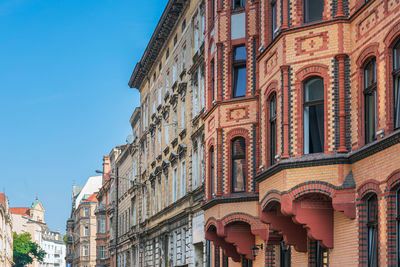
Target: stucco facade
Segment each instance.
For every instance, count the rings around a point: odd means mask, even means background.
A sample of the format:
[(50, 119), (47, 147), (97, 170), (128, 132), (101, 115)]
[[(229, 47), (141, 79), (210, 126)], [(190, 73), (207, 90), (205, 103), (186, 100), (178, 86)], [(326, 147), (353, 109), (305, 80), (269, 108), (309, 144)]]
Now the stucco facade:
[[(207, 75), (207, 112), (205, 116), (206, 156), (216, 150), (213, 164), (206, 158), (207, 181), (206, 185), (205, 222), (206, 238), (213, 242), (212, 263), (225, 266), (308, 266), (398, 266), (398, 243), (400, 239), (396, 220), (398, 203), (400, 144), (397, 69), (400, 30), (398, 17), (400, 10), (398, 1), (324, 0), (318, 1), (298, 0), (248, 1), (237, 9), (232, 5), (240, 5), (241, 1), (218, 1), (212, 13), (212, 1), (208, 1), (205, 59), (209, 64)], [(234, 48), (245, 43), (247, 55), (246, 62), (246, 95), (233, 99), (235, 62)], [(244, 159), (245, 189), (235, 193), (234, 170), (235, 158)], [(235, 18), (241, 11), (245, 13), (243, 41), (237, 41), (232, 29)], [(245, 154), (235, 155), (232, 140), (245, 139)], [(257, 245), (259, 250), (256, 258), (251, 250)]]
[(71, 267), (92, 267), (96, 265), (96, 256), (97, 248), (96, 244), (97, 222), (95, 212), (98, 205), (97, 194), (99, 191), (102, 184), (102, 176), (94, 176), (89, 178), (84, 186), (82, 187), (73, 186), (72, 199), (72, 205), (71, 216), (67, 221), (67, 231), (66, 264)]
[(204, 93), (205, 89), (204, 64), (203, 63), (205, 14), (204, 5), (201, 1), (180, 1), (169, 1), (140, 62), (136, 66), (129, 83), (130, 86), (139, 90), (141, 95), (141, 117), (137, 143), (140, 159), (136, 186), (130, 190), (133, 207), (137, 214), (131, 228), (131, 238), (134, 243), (132, 254), (132, 266), (202, 266), (205, 262), (205, 243), (202, 224), (204, 215), (200, 207), (203, 199), (204, 137), (203, 115), (205, 103)]

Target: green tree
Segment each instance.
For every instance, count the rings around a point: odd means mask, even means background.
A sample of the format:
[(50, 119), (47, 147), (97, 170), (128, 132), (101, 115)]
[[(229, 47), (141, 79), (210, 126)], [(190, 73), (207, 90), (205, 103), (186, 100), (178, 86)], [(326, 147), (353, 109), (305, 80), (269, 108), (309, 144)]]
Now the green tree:
[(39, 247), (39, 245), (31, 240), (31, 234), (27, 233), (18, 234), (14, 232), (13, 235), (13, 260), (15, 264), (14, 267), (22, 267), (33, 262), (34, 258), (40, 262), (42, 262), (46, 254), (44, 250)]

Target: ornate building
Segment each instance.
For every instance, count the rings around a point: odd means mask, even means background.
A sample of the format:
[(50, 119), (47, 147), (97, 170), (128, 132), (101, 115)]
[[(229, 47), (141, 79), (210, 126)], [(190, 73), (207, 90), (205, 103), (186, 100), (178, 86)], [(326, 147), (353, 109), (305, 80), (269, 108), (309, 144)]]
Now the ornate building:
[(207, 172), (205, 214), (206, 238), (213, 242), (212, 261), (217, 266), (240, 266), (280, 266), (399, 266), (399, 215), (400, 149), (400, 86), (398, 73), (400, 58), (400, 5), (399, 1), (329, 0), (225, 0), (211, 1), (206, 4), (207, 16), (205, 58), (207, 65), (207, 112), (205, 116), (206, 168)]
[(3, 193), (0, 193), (0, 266), (11, 267), (13, 264), (13, 225), (12, 218), (11, 214), (9, 210), (9, 204), (7, 196)]
[(97, 194), (102, 185), (102, 176), (93, 176), (88, 178), (88, 179), (84, 186), (73, 186), (72, 195), (72, 205), (71, 216), (67, 221), (67, 227), (66, 231), (67, 235), (67, 241), (66, 262), (68, 267), (85, 267), (95, 266), (97, 258), (96, 259), (97, 245), (96, 241), (97, 233), (97, 222), (95, 212), (98, 205)]
[(132, 189), (130, 189), (133, 215), (133, 220), (128, 235), (132, 238), (133, 252), (132, 266), (202, 266), (205, 260), (205, 245), (203, 225), (204, 218), (201, 204), (203, 199), (204, 139), (202, 117), (205, 103), (204, 92), (205, 85), (203, 58), (204, 5), (201, 1), (169, 0), (166, 7), (140, 62), (136, 65), (129, 83), (130, 87), (139, 89), (141, 97), (141, 119), (137, 142), (140, 158), (137, 167), (137, 177)]
[(46, 255), (42, 262), (35, 260), (27, 266), (31, 267), (42, 267), (53, 266), (58, 267), (65, 266), (66, 247), (60, 233), (50, 230), (47, 225), (44, 218), (45, 216), (45, 209), (37, 197), (30, 207), (13, 207), (9, 209), (12, 218), (13, 224), (12, 232), (16, 232), (17, 234), (28, 233), (31, 235), (31, 240), (39, 245), (39, 247), (45, 251)]
[[(95, 211), (96, 219), (97, 223), (96, 244), (96, 266), (103, 267), (110, 266), (109, 245), (110, 247), (110, 234), (111, 228), (109, 216), (111, 212), (112, 208), (110, 204), (111, 203), (110, 186), (110, 181), (111, 179), (109, 175), (105, 175), (103, 174), (102, 185), (97, 196), (98, 201), (98, 205)], [(107, 154), (103, 158), (103, 173), (104, 173), (109, 173), (111, 169), (109, 157)]]

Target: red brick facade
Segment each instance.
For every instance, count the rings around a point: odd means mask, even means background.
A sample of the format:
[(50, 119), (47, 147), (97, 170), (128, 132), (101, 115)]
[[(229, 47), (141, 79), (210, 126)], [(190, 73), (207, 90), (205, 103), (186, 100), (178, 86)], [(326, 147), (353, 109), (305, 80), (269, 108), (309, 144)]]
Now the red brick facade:
[[(207, 82), (205, 125), (205, 143), (207, 148), (214, 146), (215, 195), (210, 194), (209, 160), (206, 160), (207, 175), (206, 179), (205, 226), (206, 238), (214, 242), (229, 258), (229, 266), (248, 266), (247, 259), (253, 261), (253, 266), (280, 266), (280, 240), (290, 247), (291, 266), (372, 266), (370, 261), (377, 259), (379, 266), (398, 266), (397, 193), (400, 181), (400, 131), (394, 127), (393, 47), (400, 39), (400, 1), (356, 0), (323, 0), (321, 19), (305, 23), (307, 4), (320, 2), (309, 0), (247, 0), (244, 7), (233, 9), (234, 0), (215, 0), (215, 13), (212, 14), (212, 1), (208, 0), (205, 51)], [(308, 154), (305, 149), (305, 81), (318, 76), (323, 82), (323, 117), (322, 152)], [(366, 143), (366, 115), (365, 66), (371, 58), (375, 58), (375, 79), (374, 140)], [(245, 192), (232, 193), (232, 154), (231, 139), (243, 137), (246, 145), (245, 170)], [(235, 87), (234, 52), (238, 44), (246, 44), (246, 92), (244, 97), (234, 98), (232, 93)], [(373, 227), (369, 224), (367, 198), (376, 194), (378, 215)], [(270, 124), (270, 99), (276, 95), (276, 129), (275, 140), (271, 141)], [(240, 12), (245, 14), (244, 36), (238, 36)], [(368, 241), (377, 243), (377, 255), (368, 255)], [(262, 244), (263, 248), (256, 257), (249, 253), (249, 247)], [(222, 225), (223, 218), (232, 218), (243, 216), (253, 219), (239, 222), (231, 220)], [(242, 229), (241, 240), (226, 235), (233, 229)], [(251, 230), (261, 225), (271, 234), (266, 236)], [(376, 240), (370, 241), (368, 231), (376, 231)], [(272, 23), (272, 8), (276, 8), (276, 25)], [(271, 158), (271, 145), (275, 145), (275, 160)]]

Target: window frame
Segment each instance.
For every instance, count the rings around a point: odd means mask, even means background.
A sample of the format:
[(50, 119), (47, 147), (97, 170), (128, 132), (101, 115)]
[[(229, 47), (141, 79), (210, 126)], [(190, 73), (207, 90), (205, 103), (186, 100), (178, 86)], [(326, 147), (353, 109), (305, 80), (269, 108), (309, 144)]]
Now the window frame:
[(270, 8), (271, 26), (271, 32), (272, 40), (274, 40), (277, 36), (279, 31), (278, 22), (277, 4), (277, 0), (271, 0), (270, 3)]
[(209, 155), (210, 167), (209, 172), (210, 170), (210, 195), (211, 199), (214, 195), (215, 193), (215, 157), (214, 153), (215, 153), (213, 145), (209, 150)]
[(396, 255), (397, 253), (396, 258), (397, 265), (400, 265), (400, 188), (399, 186), (395, 192), (396, 194)]
[[(269, 158), (270, 156), (269, 162), (270, 166), (274, 165), (275, 164), (275, 160), (277, 145), (276, 138), (277, 140), (277, 99), (276, 94), (275, 92), (270, 95), (268, 102), (269, 106)], [(272, 114), (272, 108), (271, 110), (272, 104), (274, 101), (274, 114)]]
[[(392, 71), (393, 93), (393, 129), (397, 129), (400, 128), (400, 55), (396, 55), (398, 51), (400, 54), (400, 40), (398, 40), (395, 44), (392, 49), (393, 68)], [(399, 59), (398, 61), (397, 63), (397, 59)], [(397, 84), (396, 82), (397, 79)]]
[[(379, 248), (378, 243), (379, 219), (378, 220), (379, 214), (379, 206), (377, 194), (373, 193), (370, 194), (365, 197), (366, 211), (367, 217), (366, 221), (367, 231), (367, 264), (369, 267), (378, 266), (379, 262), (378, 257), (379, 259)], [(370, 261), (375, 259), (371, 259), (370, 250), (370, 246), (371, 246), (370, 242), (372, 241), (371, 239), (370, 232), (376, 233), (375, 234), (375, 247), (374, 249), (376, 253), (376, 256), (375, 263), (370, 263), (372, 262)], [(376, 220), (374, 221), (370, 221), (370, 202), (374, 197), (376, 201)], [(371, 265), (374, 264), (376, 265)]]
[(236, 2), (237, 0), (232, 0), (232, 10), (244, 10), (245, 8), (246, 0), (239, 0), (240, 1), (239, 5), (236, 5)]
[[(303, 130), (303, 153), (309, 155), (307, 154), (323, 153), (324, 153), (325, 139), (325, 86), (325, 82), (323, 77), (316, 75), (317, 76), (313, 76), (309, 77), (302, 82), (303, 98)], [(322, 146), (322, 151), (318, 152), (310, 152), (310, 148), (311, 147), (308, 148), (308, 152), (306, 153), (305, 138), (306, 140), (305, 131), (305, 114), (304, 116), (305, 108), (308, 107), (316, 106), (318, 105), (322, 105), (323, 107), (323, 120), (322, 124), (323, 128), (322, 135), (322, 141), (321, 148)], [(307, 83), (314, 79), (318, 79), (322, 80), (323, 89), (322, 87), (323, 95), (323, 99), (318, 100), (306, 101), (306, 87)], [(310, 146), (310, 140), (308, 141), (309, 145)], [(310, 122), (309, 118), (308, 121)]]
[[(362, 69), (363, 77), (363, 100), (364, 106), (363, 104), (364, 114), (364, 143), (367, 144), (372, 142), (376, 140), (377, 122), (377, 74), (376, 57), (371, 57), (366, 60)], [(368, 132), (370, 126), (369, 123), (369, 117), (366, 117), (370, 114), (367, 112), (370, 108), (367, 101), (367, 97), (373, 97), (373, 136), (370, 136)], [(366, 78), (367, 76), (367, 66), (373, 62), (373, 82), (369, 85)]]
[[(232, 138), (230, 142), (231, 142), (231, 179), (232, 183), (231, 190), (232, 193), (242, 193), (246, 192), (246, 177), (247, 162), (246, 155), (247, 152), (246, 147), (246, 138), (245, 138), (241, 136), (237, 136), (237, 137)], [(237, 180), (237, 177), (234, 177), (234, 164), (235, 160), (244, 160), (243, 171), (243, 190), (241, 191), (235, 191), (234, 188), (235, 180)], [(243, 149), (243, 154), (235, 155), (234, 152), (234, 143), (239, 140), (243, 140), (244, 144)]]
[(312, 20), (310, 20), (309, 15), (307, 11), (308, 11), (308, 6), (314, 4), (309, 2), (313, 0), (304, 0), (303, 3), (303, 22), (306, 23), (310, 23), (317, 22), (323, 20), (323, 15), (325, 8), (325, 0), (319, 0), (322, 1), (322, 5), (323, 5), (322, 9), (321, 18), (316, 19)]
[[(232, 98), (237, 98), (246, 97), (247, 89), (247, 49), (245, 44), (240, 44), (232, 47), (233, 54), (232, 61), (232, 89)], [(237, 95), (238, 87), (238, 80), (236, 77), (239, 70), (240, 69), (241, 69), (244, 68), (245, 70), (245, 91), (244, 95)], [(236, 49), (241, 48), (239, 47), (244, 47), (244, 48), (246, 52), (246, 59), (242, 59), (238, 60), (235, 59), (236, 53)]]

